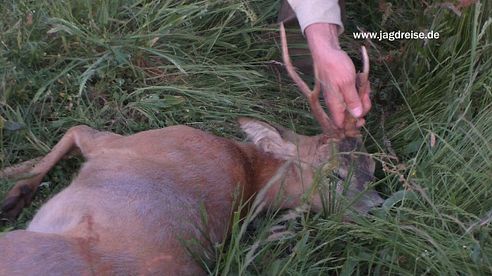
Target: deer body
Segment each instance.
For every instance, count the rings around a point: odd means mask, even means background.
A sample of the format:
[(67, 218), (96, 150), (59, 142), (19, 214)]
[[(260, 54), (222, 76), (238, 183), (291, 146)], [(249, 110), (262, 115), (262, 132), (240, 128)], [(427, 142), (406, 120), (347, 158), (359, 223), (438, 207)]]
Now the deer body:
[[(142, 274), (195, 274), (204, 272), (185, 250), (181, 240), (196, 238), (205, 244), (207, 238), (213, 243), (222, 242), (226, 235), (233, 208), (234, 194), (241, 190), (243, 199), (247, 199), (262, 188), (286, 161), (275, 157), (275, 153), (266, 152), (252, 144), (241, 143), (214, 136), (186, 126), (178, 126), (143, 132), (126, 137), (106, 132), (99, 132), (84, 126), (71, 128), (58, 144), (34, 169), (38, 176), (18, 183), (6, 199), (15, 198), (13, 210), (17, 210), (31, 194), (54, 162), (76, 147), (87, 158), (78, 175), (69, 186), (46, 203), (35, 216), (26, 231), (21, 230), (8, 233), (0, 238), (0, 275), (16, 273), (25, 274), (63, 272), (79, 273), (112, 274), (119, 272)], [(287, 172), (285, 185), (293, 200), (284, 202), (284, 207), (295, 205), (304, 191), (297, 167), (293, 163)], [(265, 200), (273, 202), (281, 187), (279, 182), (269, 190)], [(203, 225), (200, 215), (204, 207), (208, 217), (208, 225)], [(259, 124), (260, 128), (267, 125), (260, 122), (249, 121), (243, 125)], [(208, 236), (204, 237), (201, 232), (205, 228)]]
[[(253, 166), (267, 156), (255, 156), (255, 160), (249, 160), (248, 153), (251, 149), (248, 145), (243, 145), (184, 126), (172, 127), (144, 132), (128, 137), (124, 137), (110, 133), (101, 133), (84, 126), (71, 129), (60, 143), (75, 143), (87, 160), (71, 185), (57, 195), (41, 208), (26, 231), (12, 232), (1, 238), (0, 274), (4, 275), (13, 272), (22, 272), (31, 267), (34, 272), (42, 272), (43, 268), (54, 269), (46, 265), (45, 252), (37, 252), (43, 248), (50, 252), (59, 252), (65, 256), (73, 255), (66, 264), (59, 265), (69, 270), (80, 266), (81, 272), (90, 268), (96, 272), (116, 272), (116, 268), (137, 273), (167, 272), (172, 274), (171, 268), (191, 275), (194, 270), (201, 271), (185, 252), (178, 238), (200, 237), (200, 208), (203, 203), (209, 217), (210, 236), (214, 242), (220, 242), (224, 236), (230, 219), (234, 191), (238, 185), (250, 184), (244, 190), (246, 195), (251, 195), (255, 185), (250, 179), (256, 177), (252, 173)], [(25, 245), (37, 254), (26, 254), (24, 239), (33, 239)], [(22, 257), (31, 259), (29, 264), (17, 261)], [(31, 257), (40, 257), (37, 264)], [(59, 263), (65, 260), (52, 260)]]

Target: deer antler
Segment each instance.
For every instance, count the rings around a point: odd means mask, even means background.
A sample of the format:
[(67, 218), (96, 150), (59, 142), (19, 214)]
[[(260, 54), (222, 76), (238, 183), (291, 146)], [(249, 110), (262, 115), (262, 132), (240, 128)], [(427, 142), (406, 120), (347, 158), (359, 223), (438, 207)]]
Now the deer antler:
[(324, 133), (330, 137), (337, 138), (341, 138), (343, 134), (340, 129), (335, 126), (332, 121), (323, 109), (319, 101), (319, 97), (321, 89), (321, 86), (318, 77), (318, 72), (316, 67), (314, 64), (315, 81), (315, 85), (312, 91), (295, 70), (289, 55), (287, 44), (287, 41), (284, 24), (281, 22), (280, 27), (281, 42), (282, 48), (283, 60), (287, 71), (289, 75), (294, 82), (305, 96), (307, 99), (311, 109), (313, 115), (320, 125)]
[[(357, 88), (359, 95), (361, 99), (370, 93), (370, 84), (368, 79), (369, 73), (369, 66), (370, 68), (369, 58), (365, 46), (361, 46), (361, 53), (363, 65), (363, 71), (357, 74)], [(358, 127), (357, 126), (357, 119), (352, 116), (347, 110), (344, 123), (345, 135), (349, 137), (355, 137), (361, 135)], [(361, 115), (362, 117), (366, 115), (367, 111)], [(358, 120), (363, 120), (362, 118)]]
[[(316, 65), (314, 63), (315, 83), (313, 90), (310, 90), (309, 86), (306, 84), (295, 70), (289, 55), (285, 30), (283, 23), (280, 23), (280, 30), (283, 60), (289, 75), (307, 99), (313, 115), (320, 125), (325, 135), (326, 135), (330, 138), (343, 138), (344, 136), (353, 137), (359, 136), (360, 132), (357, 126), (357, 119), (352, 116), (347, 110), (344, 123), (344, 130), (341, 130), (335, 126), (330, 118), (323, 109), (319, 101), (319, 98), (321, 87), (318, 77), (318, 73)], [(366, 48), (362, 45), (361, 52), (363, 64), (363, 71), (357, 74), (357, 87), (361, 99), (370, 93), (370, 86), (368, 78), (369, 74), (369, 59)]]
[(370, 63), (369, 62), (369, 58), (365, 46), (361, 46), (361, 51), (363, 66), (363, 70), (362, 72), (357, 74), (357, 87), (359, 91), (360, 96), (364, 96), (364, 94), (369, 93), (370, 93), (369, 80), (368, 81)]
[[(371, 91), (369, 79), (369, 67), (370, 69), (369, 57), (366, 50), (365, 46), (361, 46), (361, 51), (363, 66), (363, 71), (357, 75), (357, 87), (361, 99), (368, 98), (369, 100), (369, 96)], [(365, 111), (363, 112), (362, 116), (365, 116), (369, 111), (371, 107), (371, 103), (370, 100), (366, 103), (369, 105), (365, 107)]]

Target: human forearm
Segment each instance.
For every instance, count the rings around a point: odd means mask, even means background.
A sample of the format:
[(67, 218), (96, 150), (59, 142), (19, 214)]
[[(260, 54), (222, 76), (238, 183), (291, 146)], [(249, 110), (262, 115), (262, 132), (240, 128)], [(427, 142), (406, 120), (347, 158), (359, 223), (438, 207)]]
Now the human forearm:
[(319, 49), (327, 49), (331, 48), (336, 49), (340, 49), (338, 37), (338, 26), (334, 24), (328, 23), (315, 23), (308, 26), (305, 30), (305, 35), (309, 43), (311, 51)]
[(343, 26), (341, 18), (341, 10), (337, 0), (288, 0), (289, 4), (295, 12), (302, 30), (305, 33), (307, 27), (313, 24), (318, 23), (329, 23), (337, 26), (338, 35), (343, 32)]
[(340, 47), (338, 37), (343, 30), (339, 5), (337, 0), (288, 0), (289, 4), (295, 12), (304, 34), (308, 42), (314, 64), (317, 70), (319, 79), (322, 85), (323, 96), (327, 105), (331, 112), (331, 117), (336, 126), (340, 128), (344, 128), (347, 112), (357, 119), (357, 127), (360, 127), (364, 122), (363, 116), (368, 112), (371, 107), (369, 92), (360, 94), (356, 87), (356, 75), (355, 68), (349, 56)]

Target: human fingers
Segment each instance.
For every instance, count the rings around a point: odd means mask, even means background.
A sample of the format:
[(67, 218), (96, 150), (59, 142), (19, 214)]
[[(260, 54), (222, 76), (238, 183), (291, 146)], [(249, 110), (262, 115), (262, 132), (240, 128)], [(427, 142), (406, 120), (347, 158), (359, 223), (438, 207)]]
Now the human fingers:
[(364, 111), (361, 99), (355, 85), (355, 77), (354, 75), (354, 80), (342, 84), (339, 88), (340, 93), (343, 95), (343, 98), (346, 105), (347, 110), (356, 118), (360, 118), (363, 114)]
[(343, 97), (339, 91), (338, 86), (334, 85), (330, 87), (323, 85), (323, 95), (327, 106), (331, 114), (331, 118), (334, 123), (338, 128), (344, 128), (345, 112), (346, 109)]

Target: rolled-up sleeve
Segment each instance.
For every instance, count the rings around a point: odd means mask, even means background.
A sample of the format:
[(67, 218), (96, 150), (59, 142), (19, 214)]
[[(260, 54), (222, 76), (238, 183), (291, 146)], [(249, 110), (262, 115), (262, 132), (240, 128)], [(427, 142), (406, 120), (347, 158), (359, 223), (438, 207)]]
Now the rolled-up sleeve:
[(338, 30), (340, 35), (343, 31), (343, 24), (341, 18), (341, 10), (337, 0), (288, 0), (290, 5), (296, 14), (299, 23), (301, 27), (303, 34), (307, 26), (316, 23), (328, 23), (335, 24), (339, 26)]

